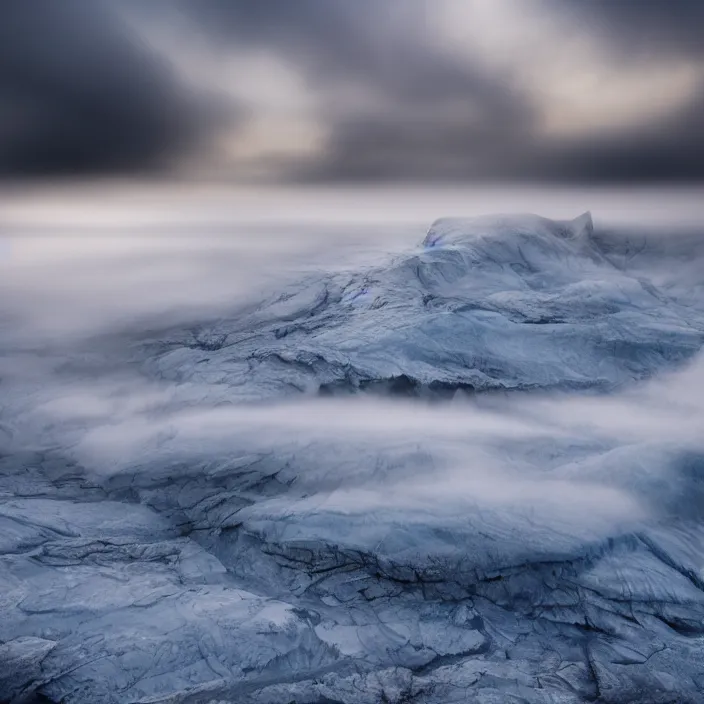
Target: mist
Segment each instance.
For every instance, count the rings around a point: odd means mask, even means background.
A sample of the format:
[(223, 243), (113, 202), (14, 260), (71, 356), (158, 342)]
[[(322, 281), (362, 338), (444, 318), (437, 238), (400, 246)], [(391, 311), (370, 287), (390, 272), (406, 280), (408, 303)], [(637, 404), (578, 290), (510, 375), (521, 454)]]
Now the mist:
[[(445, 512), (454, 507), (498, 503), (516, 511), (539, 512), (542, 521), (564, 520), (576, 534), (655, 515), (662, 509), (644, 487), (664, 482), (677, 485), (675, 462), (643, 462), (636, 487), (629, 462), (611, 474), (601, 467), (618, 450), (647, 453), (676, 444), (700, 452), (704, 407), (695, 390), (702, 382), (701, 360), (663, 378), (611, 396), (505, 398), (489, 404), (460, 393), (450, 406), (415, 401), (355, 398), (322, 400), (311, 390), (303, 399), (241, 407), (230, 405), (226, 388), (191, 379), (180, 382), (151, 376), (134, 357), (138, 340), (157, 335), (168, 340), (171, 328), (256, 311), (261, 302), (301, 280), (331, 272), (361, 270), (416, 250), (435, 214), (471, 215), (511, 208), (565, 217), (592, 206), (598, 227), (649, 234), (651, 247), (677, 251), (677, 241), (704, 243), (693, 226), (703, 207), (696, 193), (652, 191), (446, 189), (326, 190), (256, 193), (214, 188), (185, 193), (178, 186), (144, 189), (122, 185), (122, 189), (38, 191), (3, 201), (6, 248), (2, 259), (3, 385), (6, 390), (3, 427), (14, 450), (57, 446), (90, 473), (103, 477), (136, 466), (168, 466), (170, 461), (202, 463), (211, 458), (272, 452), (294, 456), (301, 473), (298, 481), (310, 486), (320, 506), (359, 513), (383, 505), (388, 509), (413, 509), (423, 502)], [(428, 456), (421, 472), (401, 466), (379, 478), (374, 468), (385, 456), (402, 449)], [(309, 466), (312, 446), (333, 457), (354, 446), (363, 452), (359, 461), (320, 470), (319, 460)], [(548, 468), (544, 464), (549, 447), (581, 447), (578, 457)]]
[(657, 236), (697, 234), (702, 215), (701, 188), (563, 188), (470, 186), (246, 189), (215, 185), (159, 184), (144, 182), (121, 181), (15, 188), (0, 195), (0, 228), (4, 250), (0, 262), (0, 315), (18, 323), (7, 335), (29, 326), (28, 335), (43, 329), (55, 338), (109, 331), (114, 325), (139, 325), (135, 320), (193, 319), (254, 304), (307, 272), (364, 266), (418, 246), (431, 223), (438, 217), (483, 215), (489, 213), (537, 213), (556, 218), (570, 218), (590, 207), (600, 225), (628, 227)]

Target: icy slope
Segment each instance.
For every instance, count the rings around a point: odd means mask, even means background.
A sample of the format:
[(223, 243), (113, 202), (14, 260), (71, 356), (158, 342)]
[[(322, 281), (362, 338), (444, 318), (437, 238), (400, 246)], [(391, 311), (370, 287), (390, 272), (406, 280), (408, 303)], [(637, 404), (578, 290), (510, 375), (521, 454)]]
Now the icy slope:
[[(93, 343), (91, 350), (6, 350), (0, 369), (0, 701), (75, 704), (122, 703), (451, 704), (455, 702), (608, 703), (704, 702), (704, 379), (701, 244), (638, 239), (594, 230), (588, 215), (569, 223), (522, 216), (435, 223), (421, 248), (365, 272), (323, 273), (253, 310), (198, 327)], [(395, 397), (399, 393), (453, 397), (440, 404)], [(482, 394), (493, 389), (527, 389), (526, 394)]]
[(202, 326), (195, 330), (173, 331), (154, 345), (155, 357), (149, 361), (149, 372), (166, 379), (226, 384), (230, 396), (258, 399), (297, 391), (375, 389), (400, 393), (442, 392), (462, 387), (469, 390), (550, 388), (613, 388), (690, 358), (704, 340), (704, 304), (676, 298), (689, 282), (680, 279), (678, 289), (661, 289), (639, 271), (629, 270), (632, 259), (606, 253), (629, 244), (598, 241), (589, 213), (565, 224), (533, 216), (493, 217), (470, 220), (440, 220), (432, 226), (421, 249), (366, 271), (313, 277), (248, 314)]

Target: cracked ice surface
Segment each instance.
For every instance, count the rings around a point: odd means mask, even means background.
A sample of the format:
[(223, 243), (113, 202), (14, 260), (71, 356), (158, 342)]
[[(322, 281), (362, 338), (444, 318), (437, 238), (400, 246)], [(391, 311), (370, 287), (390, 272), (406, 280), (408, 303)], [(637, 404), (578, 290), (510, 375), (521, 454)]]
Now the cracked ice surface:
[(597, 229), (588, 214), (568, 223), (527, 216), (437, 221), (421, 245), (362, 268), (319, 269), (252, 304), (190, 324), (150, 326), (56, 347), (10, 346), (3, 352), (0, 422), (0, 700), (22, 702), (325, 703), (412, 702), (700, 702), (704, 688), (704, 368), (704, 247), (700, 236), (668, 237)]
[(701, 346), (704, 302), (691, 299), (690, 278), (678, 278), (674, 271), (657, 287), (645, 272), (659, 253), (644, 242), (595, 234), (589, 214), (567, 224), (530, 216), (476, 219), (471, 221), (440, 220), (434, 224), (419, 250), (360, 272), (317, 275), (268, 300), (247, 315), (170, 333), (155, 340), (148, 363), (149, 372), (166, 379), (225, 383), (230, 394), (251, 400), (319, 388), (333, 393), (361, 388), (403, 392), (452, 392), (459, 387), (475, 390), (551, 388), (611, 388), (691, 358)]

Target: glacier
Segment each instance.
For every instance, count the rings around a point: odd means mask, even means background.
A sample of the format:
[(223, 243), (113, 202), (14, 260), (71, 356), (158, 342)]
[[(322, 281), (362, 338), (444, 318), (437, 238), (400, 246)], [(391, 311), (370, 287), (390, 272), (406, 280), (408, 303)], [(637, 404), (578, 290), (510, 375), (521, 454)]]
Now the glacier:
[(693, 296), (687, 277), (655, 284), (647, 271), (657, 253), (636, 239), (597, 238), (589, 213), (572, 222), (562, 223), (531, 216), (436, 221), (419, 250), (365, 271), (309, 278), (244, 315), (166, 333), (155, 340), (147, 363), (151, 374), (165, 379), (221, 382), (245, 401), (316, 389), (333, 393), (377, 388), (382, 392), (437, 395), (463, 388), (473, 391), (503, 390), (613, 388), (693, 357), (701, 345), (702, 303)]
[(704, 702), (704, 237), (595, 226), (588, 212), (571, 222), (526, 215), (437, 220), (420, 244), (363, 267), (312, 270), (277, 292), (190, 323), (131, 327), (53, 348), (6, 340), (0, 361), (0, 701), (19, 703), (106, 704), (322, 704), (508, 702), (539, 704)]

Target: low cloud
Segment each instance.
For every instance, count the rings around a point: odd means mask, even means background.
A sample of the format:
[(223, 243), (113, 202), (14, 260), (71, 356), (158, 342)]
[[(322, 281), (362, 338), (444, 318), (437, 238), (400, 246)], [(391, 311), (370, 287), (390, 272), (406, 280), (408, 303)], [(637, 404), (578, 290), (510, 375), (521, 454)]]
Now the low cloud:
[[(616, 530), (635, 530), (640, 523), (666, 514), (693, 515), (701, 501), (689, 458), (703, 456), (704, 403), (697, 391), (704, 382), (704, 361), (611, 396), (538, 395), (456, 401), (445, 405), (364, 397), (329, 399), (308, 396), (254, 405), (234, 405), (228, 384), (160, 379), (137, 341), (151, 338), (157, 346), (169, 339), (168, 324), (187, 326), (255, 304), (266, 291), (285, 291), (296, 277), (320, 276), (332, 267), (357, 267), (371, 256), (377, 263), (380, 249), (397, 247), (394, 236), (374, 230), (361, 240), (355, 231), (311, 230), (300, 226), (293, 241), (290, 226), (263, 236), (114, 239), (85, 239), (81, 250), (71, 250), (61, 237), (53, 254), (40, 246), (6, 282), (13, 294), (4, 298), (5, 333), (0, 369), (3, 386), (1, 438), (5, 452), (41, 451), (67, 458), (98, 484), (133, 475), (146, 485), (161, 474), (189, 472), (200, 479), (268, 464), (271, 474), (282, 471), (281, 485), (294, 487), (286, 497), (265, 496), (245, 513), (253, 522), (258, 516), (343, 514), (352, 519), (382, 510), (387, 517), (424, 511), (424, 520), (487, 520), (496, 532), (513, 520), (576, 536), (604, 536)], [(668, 240), (650, 240), (650, 247), (681, 251), (672, 234)], [(672, 276), (658, 268), (659, 256), (645, 258), (651, 276)], [(692, 257), (702, 254), (687, 238), (681, 244)], [(190, 300), (191, 309), (168, 316), (175, 299), (181, 308)], [(13, 338), (12, 318), (23, 323), (22, 335)]]

